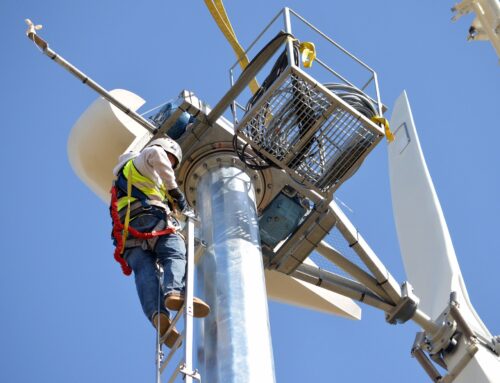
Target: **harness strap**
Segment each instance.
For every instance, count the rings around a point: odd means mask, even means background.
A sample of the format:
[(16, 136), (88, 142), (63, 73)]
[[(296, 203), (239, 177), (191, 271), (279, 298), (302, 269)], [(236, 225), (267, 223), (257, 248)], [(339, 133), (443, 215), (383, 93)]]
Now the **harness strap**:
[[(130, 182), (132, 175), (132, 168), (130, 165), (127, 180), (127, 208), (124, 222), (123, 231), (123, 242), (126, 242), (126, 240), (128, 236), (128, 232), (130, 220), (131, 202), (131, 198), (132, 182)], [(122, 255), (125, 248), (125, 246), (123, 246), (121, 250)]]
[[(126, 275), (131, 275), (132, 270), (123, 257), (123, 252), (126, 247), (126, 242), (128, 242), (125, 235), (125, 223), (122, 223), (119, 215), (118, 208), (117, 188), (113, 185), (111, 189), (111, 213), (113, 224), (113, 228), (112, 235), (116, 242), (116, 247), (114, 253), (115, 260), (121, 265), (123, 273)], [(164, 235), (175, 233), (176, 229), (173, 227), (166, 227), (165, 229), (166, 222), (162, 220), (163, 223), (161, 228), (157, 225), (152, 232), (141, 232), (128, 225), (127, 232), (129, 233), (134, 237), (140, 240), (149, 240)], [(128, 217), (130, 221), (130, 212), (128, 212)]]
[[(169, 207), (165, 204), (159, 201), (151, 200), (147, 200), (146, 202), (142, 201), (135, 201), (131, 203), (130, 210), (130, 220), (133, 220), (134, 217), (145, 210), (151, 206), (157, 207), (165, 211), (167, 217), (170, 212)], [(123, 209), (118, 212), (121, 220), (124, 220), (126, 215), (126, 210)]]
[[(125, 206), (129, 207), (127, 202), (131, 201), (131, 214), (133, 215), (134, 210), (142, 205), (142, 207), (155, 206), (165, 210), (167, 215), (168, 215), (175, 205), (176, 201), (170, 194), (168, 190), (165, 190), (162, 196), (165, 200), (151, 199), (146, 193), (140, 189), (130, 181), (134, 174), (134, 168), (133, 164), (127, 168), (122, 168), (118, 173), (117, 178), (115, 181), (115, 185), (118, 190), (119, 209), (122, 220), (123, 219), (126, 211)], [(127, 204), (123, 204), (122, 200), (126, 200)]]
[[(130, 206), (130, 212), (131, 218), (134, 218), (136, 214), (137, 213), (144, 207), (141, 201), (134, 201)], [(118, 212), (118, 213), (121, 220), (124, 220), (128, 209), (123, 209)]]

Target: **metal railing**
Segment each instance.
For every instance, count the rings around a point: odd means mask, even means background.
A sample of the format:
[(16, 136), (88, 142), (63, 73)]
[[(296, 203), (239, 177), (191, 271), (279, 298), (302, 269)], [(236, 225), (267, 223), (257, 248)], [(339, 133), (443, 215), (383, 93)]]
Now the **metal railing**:
[[(259, 51), (236, 80), (234, 72), (240, 59), (230, 68), (231, 89), (223, 98), (216, 109), (220, 112), (230, 105), (237, 136), (251, 148), (269, 166), (274, 165), (285, 170), (290, 177), (300, 184), (330, 201), (336, 189), (358, 169), (364, 159), (379, 142), (384, 135), (383, 129), (370, 119), (375, 116), (382, 116), (382, 106), (376, 73), (366, 64), (292, 10), (285, 8), (279, 12), (250, 45), (245, 55), (257, 45), (274, 24), (282, 22), (283, 29)], [(347, 69), (355, 66), (363, 72), (362, 79), (358, 78), (357, 84), (337, 68), (333, 69), (317, 53), (315, 69), (302, 67), (299, 61), (299, 40), (303, 43), (300, 33), (292, 35), (292, 19), (297, 19), (316, 38), (321, 38), (321, 51), (327, 56), (328, 50), (333, 50), (348, 61)], [(267, 76), (258, 92), (246, 102), (244, 88), (251, 80), (263, 74)], [(372, 83), (375, 95), (370, 96), (365, 90)], [(304, 31), (305, 38), (311, 38)]]
[[(311, 31), (335, 50), (342, 53), (346, 57), (359, 69), (366, 72), (365, 78), (361, 82), (350, 79), (350, 75), (333, 68), (327, 64), (323, 57), (322, 52), (317, 52), (316, 57), (314, 61), (322, 67), (331, 78), (326, 79), (325, 83), (337, 79), (343, 84), (351, 86), (366, 93), (366, 89), (372, 85), (374, 89), (373, 94), (366, 94), (369, 98), (376, 106), (378, 110), (378, 114), (382, 116), (384, 107), (381, 100), (380, 92), (377, 74), (372, 68), (359, 58), (312, 24), (292, 9), (285, 7), (277, 13), (245, 50), (244, 55), (247, 56), (258, 43), (261, 42), (266, 33), (276, 26), (281, 29), (299, 39), (302, 40), (302, 36), (294, 32), (299, 22), (304, 25)], [(229, 76), (231, 87), (235, 82), (236, 72), (241, 58), (240, 56), (233, 65), (229, 69)], [(241, 104), (233, 106), (234, 110), (241, 109)], [(233, 112), (233, 117), (237, 119)]]

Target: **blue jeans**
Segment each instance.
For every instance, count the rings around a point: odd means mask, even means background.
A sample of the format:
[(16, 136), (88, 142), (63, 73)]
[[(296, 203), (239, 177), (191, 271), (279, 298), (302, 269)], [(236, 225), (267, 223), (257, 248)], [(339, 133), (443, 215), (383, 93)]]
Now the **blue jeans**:
[[(124, 257), (134, 273), (136, 286), (142, 308), (147, 318), (151, 321), (153, 317), (158, 311), (158, 301), (160, 304), (160, 312), (170, 315), (164, 305), (164, 296), (171, 292), (183, 292), (185, 285), (186, 257), (186, 249), (184, 241), (180, 235), (174, 233), (159, 237), (153, 250), (145, 250), (141, 247), (135, 247), (125, 250)], [(140, 231), (145, 232), (150, 232), (156, 225), (160, 218), (153, 214), (146, 213), (137, 217), (131, 222), (131, 226)], [(164, 277), (160, 288), (155, 264), (157, 260), (163, 268), (164, 272)], [(160, 297), (158, 294), (160, 289)]]

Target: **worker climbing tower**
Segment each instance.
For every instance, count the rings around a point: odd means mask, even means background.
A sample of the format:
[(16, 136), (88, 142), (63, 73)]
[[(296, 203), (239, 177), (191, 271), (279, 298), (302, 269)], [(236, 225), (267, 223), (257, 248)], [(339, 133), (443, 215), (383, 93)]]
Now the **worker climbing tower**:
[[(107, 91), (54, 52), (36, 33), (37, 27), (31, 23), (27, 34), (45, 53), (101, 95), (82, 115), (73, 128), (68, 144), (70, 161), (76, 173), (101, 199), (108, 202), (113, 169), (119, 154), (143, 149), (151, 140), (168, 135), (178, 142), (184, 154), (176, 178), (189, 203), (198, 213), (198, 219), (187, 219), (188, 263), (186, 303), (174, 320), (177, 324), (184, 313), (183, 345), (179, 339), (165, 359), (161, 347), (162, 339), (157, 339), (157, 382), (178, 348), (184, 347), (183, 359), (173, 369), (172, 382), (180, 372), (185, 381), (202, 380), (212, 383), (249, 382), (276, 382), (266, 297), (308, 308), (356, 319), (360, 318), (360, 310), (353, 299), (384, 311), (388, 324), (415, 322), (422, 328), (411, 351), (434, 381), (450, 381), (462, 371), (471, 359), (469, 342), (477, 341), (489, 353), (488, 357), (497, 358), (500, 347), (486, 330), (480, 334), (467, 327), (467, 310), (460, 294), (451, 294), (449, 304), (438, 318), (419, 309), (419, 300), (408, 281), (400, 286), (334, 200), (334, 194), (359, 168), (370, 153), (384, 138), (393, 143), (394, 137), (385, 118), (376, 72), (294, 11), (284, 7), (245, 50), (239, 45), (221, 3), (216, 1), (208, 7), (237, 54), (237, 61), (230, 69), (231, 87), (212, 109), (191, 91), (183, 90), (176, 101), (164, 105), (154, 113), (144, 116), (136, 112), (145, 100), (126, 90)], [(201, 323), (199, 332), (193, 328), (192, 299), (195, 281), (194, 263), (196, 267), (196, 288), (213, 310)], [(360, 262), (352, 262), (346, 255), (326, 242), (327, 235), (335, 229)], [(318, 267), (309, 257), (316, 251), (354, 280)], [(449, 369), (448, 377), (442, 377), (432, 363)], [(400, 125), (395, 139), (400, 146), (403, 132), (410, 136)], [(193, 361), (194, 346), (198, 347), (197, 362)], [(497, 365), (488, 362), (494, 372)]]

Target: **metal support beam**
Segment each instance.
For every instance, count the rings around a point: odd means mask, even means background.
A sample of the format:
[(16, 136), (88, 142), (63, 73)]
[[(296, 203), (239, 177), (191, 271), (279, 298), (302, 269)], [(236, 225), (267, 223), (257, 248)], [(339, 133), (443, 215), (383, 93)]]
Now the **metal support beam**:
[(338, 221), (336, 225), (339, 230), (349, 244), (349, 246), (353, 249), (363, 262), (373, 274), (381, 288), (385, 291), (394, 304), (400, 300), (401, 296), (401, 290), (399, 285), (397, 282), (357, 230), (337, 204), (333, 201), (329, 204)]
[[(344, 277), (337, 275), (326, 270), (311, 266), (302, 264), (293, 272), (289, 275), (301, 280), (337, 293), (366, 304), (382, 310), (388, 314), (394, 309), (395, 305), (387, 301), (376, 295), (363, 285)], [(433, 322), (425, 313), (417, 309), (411, 319), (431, 335), (439, 330), (439, 326)]]
[(151, 133), (155, 133), (157, 129), (153, 124), (134, 111), (114, 97), (104, 88), (92, 79), (50, 48), (48, 43), (36, 34), (35, 30), (29, 29), (27, 33), (28, 38), (34, 42), (42, 51), (43, 53), (61, 66), (83, 83), (95, 91), (104, 98), (138, 123)]
[(389, 312), (394, 306), (374, 294), (366, 288), (356, 282), (327, 271), (314, 266), (302, 264), (291, 275), (296, 278), (312, 284), (340, 294), (384, 311), (385, 312)]
[[(291, 20), (290, 17), (290, 9), (286, 7), (283, 9), (283, 13), (285, 28), (285, 32), (289, 34), (292, 34)], [(289, 40), (286, 47), (289, 62), (291, 66), (295, 65), (294, 62), (294, 56), (293, 41)]]
[(385, 300), (390, 301), (390, 299), (387, 294), (378, 284), (376, 279), (358, 266), (344, 257), (341, 253), (324, 241), (321, 241), (318, 245), (316, 249), (318, 253), (339, 267), (379, 296)]
[(184, 356), (184, 368), (185, 374), (184, 378), (186, 383), (193, 383), (193, 376), (198, 372), (193, 370), (193, 363), (192, 359), (194, 334), (193, 336), (193, 315), (194, 277), (194, 257), (195, 253), (194, 238), (194, 223), (193, 218), (189, 217), (187, 219), (187, 258), (186, 275), (185, 312), (184, 310), (185, 322), (185, 333)]
[(278, 49), (289, 39), (289, 35), (284, 33), (278, 35), (272, 40), (258, 53), (241, 74), (235, 83), (212, 110), (207, 117), (208, 124), (213, 124), (224, 112), (245, 88), (255, 77), (255, 76), (264, 66)]
[(243, 170), (221, 163), (220, 167), (211, 168), (201, 176), (197, 188), (197, 207), (202, 223), (202, 237), (207, 243), (207, 249), (198, 266), (199, 286), (203, 289), (205, 298), (212, 308), (210, 315), (204, 321), (199, 353), (200, 365), (204, 367), (202, 374), (204, 380), (211, 383), (249, 383), (253, 382), (270, 383), (275, 382), (273, 357), (269, 323), (267, 301), (254, 191), (250, 178)]
[(433, 382), (438, 382), (443, 378), (432, 362), (424, 352), (421, 347), (421, 344), (424, 338), (424, 333), (417, 333), (417, 335), (414, 344), (411, 351), (411, 355), (417, 360), (427, 374)]
[[(396, 300), (391, 299), (387, 293), (391, 290), (381, 288), (383, 284), (350, 261), (323, 240), (318, 245), (316, 249), (319, 253), (345, 271), (374, 293), (387, 302), (394, 306), (400, 301), (401, 297)], [(383, 265), (366, 243), (356, 231), (356, 236), (366, 247), (358, 249), (357, 255), (364, 254), (361, 258), (373, 273), (378, 276), (387, 275), (387, 282), (393, 281), (391, 285), (393, 290), (396, 291), (395, 286), (397, 286), (398, 291), (401, 291), (397, 283)], [(422, 328), (431, 334), (438, 330), (438, 326), (434, 323), (428, 315), (418, 308), (411, 319)], [(350, 222), (337, 205), (334, 205), (338, 208), (333, 209), (335, 216), (340, 220), (337, 224), (342, 234), (349, 240), (349, 233), (355, 230)], [(367, 263), (363, 260), (367, 258), (372, 263)], [(347, 221), (341, 221), (344, 216)], [(346, 296), (356, 299), (349, 295)], [(343, 293), (336, 291), (344, 295)]]

